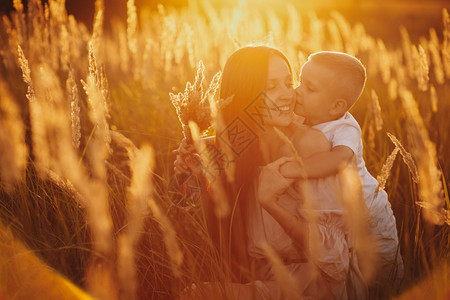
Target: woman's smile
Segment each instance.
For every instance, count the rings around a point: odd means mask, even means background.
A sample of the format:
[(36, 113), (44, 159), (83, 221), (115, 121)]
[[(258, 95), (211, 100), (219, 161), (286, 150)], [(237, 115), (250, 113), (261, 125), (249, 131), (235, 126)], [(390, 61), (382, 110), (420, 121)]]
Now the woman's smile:
[(287, 111), (291, 110), (291, 106), (289, 105), (285, 105), (281, 106), (278, 106), (278, 109), (281, 111)]

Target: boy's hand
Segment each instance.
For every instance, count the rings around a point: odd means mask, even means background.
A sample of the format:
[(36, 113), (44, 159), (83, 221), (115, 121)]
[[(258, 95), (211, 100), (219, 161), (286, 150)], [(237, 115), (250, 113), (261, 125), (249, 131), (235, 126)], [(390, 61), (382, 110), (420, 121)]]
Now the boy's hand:
[(294, 159), (293, 159), (289, 161), (288, 161), (282, 165), (281, 165), (279, 170), (281, 175), (284, 177), (292, 179), (302, 179), (306, 177), (306, 172), (302, 166)]
[(278, 196), (284, 192), (294, 181), (294, 179), (290, 179), (283, 177), (279, 170), (281, 166), (287, 162), (292, 161), (292, 158), (283, 157), (271, 163), (270, 163), (263, 168), (259, 176), (258, 188), (257, 193), (258, 200), (262, 207), (266, 208), (272, 205), (277, 204)]

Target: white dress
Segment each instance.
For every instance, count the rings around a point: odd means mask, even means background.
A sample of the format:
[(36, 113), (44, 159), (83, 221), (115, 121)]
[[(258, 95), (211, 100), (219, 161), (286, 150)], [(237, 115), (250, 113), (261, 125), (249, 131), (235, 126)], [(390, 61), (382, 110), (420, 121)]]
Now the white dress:
[(361, 137), (361, 130), (359, 124), (348, 111), (345, 115), (336, 120), (315, 125), (313, 128), (320, 130), (331, 143), (333, 148), (340, 145), (350, 148), (354, 152), (356, 159), (356, 163), (361, 180), (365, 202), (370, 216), (369, 222), (377, 245), (377, 253), (379, 257), (377, 275), (377, 284), (384, 284), (393, 280), (400, 281), (403, 276), (404, 271), (402, 258), (400, 254), (396, 222), (387, 194), (384, 190), (378, 191), (378, 182), (367, 170), (363, 156), (363, 145)]
[(258, 261), (255, 272), (258, 277), (257, 281), (253, 283), (258, 287), (264, 299), (289, 299), (283, 291), (282, 283), (276, 276), (276, 271), (272, 263), (267, 260), (267, 255), (264, 249), (264, 244), (268, 244), (280, 257), (289, 273), (295, 281), (295, 294), (300, 299), (365, 299), (367, 295), (366, 285), (362, 282), (356, 256), (352, 250), (351, 238), (346, 227), (343, 217), (343, 210), (336, 196), (336, 176), (305, 181), (304, 189), (310, 202), (304, 202), (296, 188), (290, 187), (278, 200), (281, 206), (293, 214), (308, 220), (309, 243), (308, 258), (305, 252), (295, 246), (292, 240), (274, 218), (262, 208), (256, 199), (251, 199), (249, 204), (248, 227), (249, 242), (248, 247), (249, 255)]

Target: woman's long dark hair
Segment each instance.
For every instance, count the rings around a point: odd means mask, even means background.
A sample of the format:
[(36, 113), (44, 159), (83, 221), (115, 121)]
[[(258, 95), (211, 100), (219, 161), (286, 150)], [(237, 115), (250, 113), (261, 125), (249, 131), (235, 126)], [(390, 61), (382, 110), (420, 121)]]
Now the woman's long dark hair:
[(284, 59), (291, 70), (290, 65), (285, 55), (275, 48), (263, 45), (256, 45), (241, 48), (234, 52), (227, 61), (224, 67), (220, 89), (220, 100), (227, 99), (233, 97), (231, 102), (227, 104), (221, 109), (220, 114), (223, 121), (223, 128), (216, 128), (216, 142), (220, 148), (230, 147), (230, 143), (224, 142), (220, 135), (228, 136), (227, 131), (232, 125), (248, 130), (246, 138), (254, 137), (253, 141), (246, 145), (245, 149), (228, 149), (223, 152), (233, 156), (226, 160), (234, 162), (234, 179), (231, 183), (224, 174), (220, 179), (225, 191), (226, 197), (232, 212), (227, 217), (220, 219), (213, 215), (212, 211), (209, 212), (209, 230), (215, 244), (227, 248), (220, 251), (229, 258), (224, 258), (231, 269), (234, 281), (243, 282), (251, 279), (249, 258), (247, 254), (247, 237), (246, 222), (249, 197), (255, 197), (253, 190), (253, 183), (259, 174), (258, 167), (265, 164), (260, 146), (259, 137), (265, 132), (249, 113), (249, 108), (266, 90), (268, 74), (268, 64), (271, 56), (276, 55)]

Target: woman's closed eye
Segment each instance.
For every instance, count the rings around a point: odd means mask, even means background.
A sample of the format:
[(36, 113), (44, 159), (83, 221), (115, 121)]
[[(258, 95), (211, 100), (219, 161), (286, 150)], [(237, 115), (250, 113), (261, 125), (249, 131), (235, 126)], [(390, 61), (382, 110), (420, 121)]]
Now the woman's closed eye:
[(268, 84), (267, 86), (267, 90), (270, 91), (276, 89), (277, 85), (276, 87), (276, 84)]
[(294, 84), (291, 77), (285, 79), (283, 83), (281, 80), (272, 80), (267, 83), (267, 88), (266, 86), (267, 91), (273, 91), (277, 89), (277, 88), (286, 87), (290, 89), (291, 88), (293, 88)]

